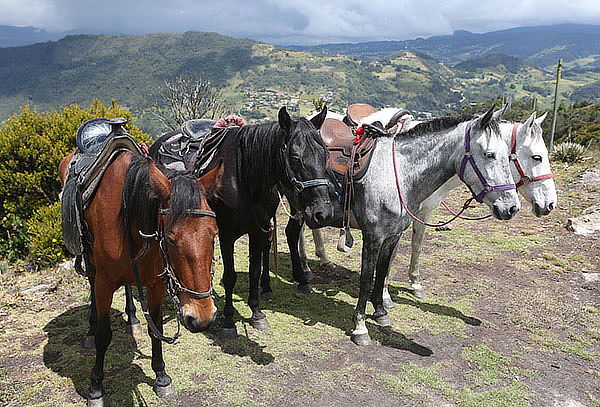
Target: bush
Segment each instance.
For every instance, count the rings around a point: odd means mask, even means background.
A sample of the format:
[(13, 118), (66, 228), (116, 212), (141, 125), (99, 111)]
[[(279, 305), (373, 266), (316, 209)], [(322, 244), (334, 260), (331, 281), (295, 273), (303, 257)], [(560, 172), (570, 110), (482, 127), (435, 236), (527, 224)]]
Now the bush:
[(151, 139), (131, 123), (133, 119), (131, 113), (114, 102), (109, 106), (105, 106), (98, 100), (94, 100), (88, 110), (75, 105), (70, 105), (58, 111), (39, 113), (29, 106), (22, 107), (19, 112), (0, 125), (0, 257), (12, 261), (26, 254), (29, 245), (26, 224), (37, 209), (55, 203), (61, 190), (57, 169), (59, 162), (75, 148), (75, 137), (78, 127), (87, 120), (97, 117), (124, 117), (131, 122), (125, 127), (139, 141), (146, 142)]
[(61, 206), (60, 202), (56, 202), (49, 206), (40, 207), (27, 222), (27, 230), (29, 257), (34, 261), (42, 265), (48, 265), (57, 263), (63, 256), (63, 242), (61, 224)]
[(575, 163), (580, 161), (583, 159), (585, 152), (585, 148), (581, 145), (576, 143), (570, 142), (555, 144), (552, 153), (553, 158), (566, 163)]

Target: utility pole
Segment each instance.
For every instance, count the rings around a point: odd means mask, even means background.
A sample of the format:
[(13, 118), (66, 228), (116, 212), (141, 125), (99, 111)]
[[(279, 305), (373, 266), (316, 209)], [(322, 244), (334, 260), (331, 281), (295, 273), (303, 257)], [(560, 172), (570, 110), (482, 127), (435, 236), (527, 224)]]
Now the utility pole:
[(558, 96), (559, 82), (562, 70), (562, 57), (558, 62), (557, 69), (555, 89), (554, 99), (553, 114), (552, 124), (551, 128), (550, 139), (548, 148), (551, 153), (552, 149), (554, 139), (557, 115), (558, 103)]

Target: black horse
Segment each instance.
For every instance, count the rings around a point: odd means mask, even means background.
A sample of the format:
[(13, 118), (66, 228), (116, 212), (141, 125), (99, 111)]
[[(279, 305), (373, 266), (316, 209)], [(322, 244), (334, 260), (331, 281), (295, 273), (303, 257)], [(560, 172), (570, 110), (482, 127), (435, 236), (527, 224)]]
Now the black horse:
[[(225, 300), (223, 334), (227, 337), (234, 337), (237, 333), (233, 319), (234, 311), (232, 296), (236, 280), (233, 252), (235, 241), (244, 234), (249, 234), (249, 277), (250, 283), (248, 304), (252, 311), (251, 325), (258, 329), (266, 329), (270, 326), (260, 307), (259, 286), (262, 262), (269, 262), (264, 249), (268, 247), (270, 233), (272, 233), (271, 220), (275, 215), (279, 200), (276, 186), (283, 183), (289, 191), (294, 191), (295, 198), (306, 222), (312, 228), (330, 223), (334, 212), (331, 204), (329, 178), (327, 172), (327, 150), (318, 131), (326, 116), (326, 109), (310, 120), (303, 118), (291, 118), (284, 107), (279, 112), (277, 122), (228, 129), (221, 145), (206, 170), (220, 166), (222, 170), (217, 185), (207, 192), (210, 206), (216, 212), (224, 271)], [(295, 277), (302, 291), (311, 292), (310, 278), (303, 273), (297, 273)], [(156, 157), (160, 144), (174, 134), (170, 133), (158, 139), (150, 149), (150, 154)]]

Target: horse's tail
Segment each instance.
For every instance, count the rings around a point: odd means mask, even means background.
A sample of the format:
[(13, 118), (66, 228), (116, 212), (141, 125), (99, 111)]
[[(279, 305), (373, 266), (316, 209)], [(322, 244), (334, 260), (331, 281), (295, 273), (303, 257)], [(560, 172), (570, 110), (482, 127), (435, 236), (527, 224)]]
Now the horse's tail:
[[(130, 248), (133, 248), (132, 228), (146, 235), (153, 235), (158, 229), (158, 212), (161, 202), (159, 196), (152, 187), (150, 176), (150, 160), (143, 157), (134, 155), (126, 171), (122, 194), (121, 213), (125, 227), (125, 237)], [(146, 242), (140, 253), (136, 256), (132, 252), (132, 257), (138, 257), (146, 251), (148, 245)]]

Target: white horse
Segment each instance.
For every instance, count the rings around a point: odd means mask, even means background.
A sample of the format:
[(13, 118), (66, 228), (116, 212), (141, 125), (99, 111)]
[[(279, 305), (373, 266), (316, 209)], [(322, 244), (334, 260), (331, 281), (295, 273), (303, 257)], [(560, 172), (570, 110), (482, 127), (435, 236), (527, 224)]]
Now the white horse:
[[(545, 118), (546, 113), (537, 119), (535, 111), (523, 124), (519, 124), (515, 134), (516, 148), (516, 160), (511, 160), (511, 170), (515, 180), (523, 180), (522, 184), (518, 185), (518, 192), (530, 203), (532, 212), (538, 217), (549, 214), (557, 205), (557, 195), (554, 181), (546, 175), (551, 173), (547, 149), (542, 136), (541, 124)], [(411, 257), (409, 271), (412, 292), (419, 298), (424, 298), (426, 294), (422, 285), (419, 261), (426, 228), (422, 223), (413, 219), (413, 229), (411, 243)], [(451, 190), (462, 184), (458, 176), (454, 176), (421, 203), (420, 207), (415, 216), (426, 222), (430, 219), (432, 213), (449, 194)], [(325, 250), (320, 229), (312, 229), (316, 254), (320, 260), (321, 267), (331, 263)], [(377, 121), (387, 124), (398, 108), (385, 108), (363, 119), (361, 123), (373, 123)], [(516, 123), (501, 121), (500, 126), (501, 134), (510, 150)], [(408, 115), (403, 117), (404, 121), (397, 129), (397, 133), (409, 130), (421, 122)], [(304, 245), (303, 233), (300, 237), (299, 248), (300, 259), (303, 270), (309, 270)], [(386, 283), (383, 296), (386, 309), (394, 306), (389, 294)], [(522, 174), (518, 170), (517, 161), (521, 168)]]

